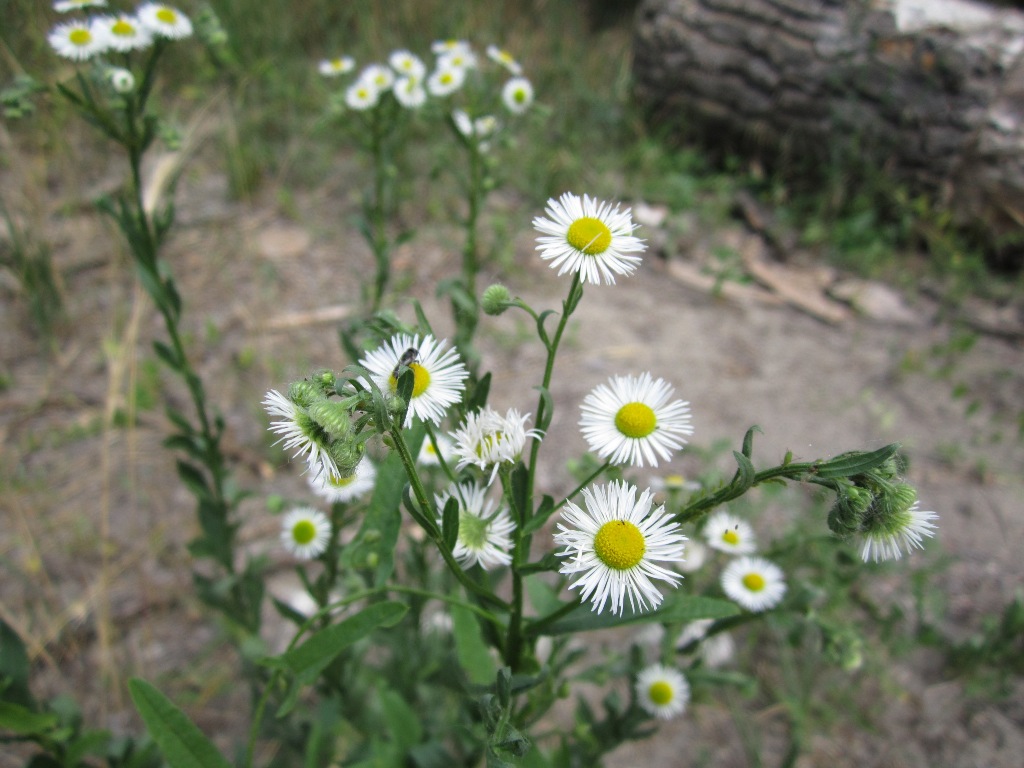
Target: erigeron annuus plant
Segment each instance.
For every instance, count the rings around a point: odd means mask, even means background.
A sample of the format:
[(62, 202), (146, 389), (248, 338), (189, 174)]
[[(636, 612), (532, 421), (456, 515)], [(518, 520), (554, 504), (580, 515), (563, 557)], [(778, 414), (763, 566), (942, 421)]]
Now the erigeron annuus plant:
[[(643, 249), (627, 209), (569, 193), (548, 204), (548, 218), (536, 218), (539, 255), (568, 278), (561, 312), (539, 312), (501, 286), (489, 287), (480, 301), (489, 316), (522, 310), (533, 319), (546, 356), (533, 413), (490, 404), (487, 373), (474, 385), (459, 349), (437, 338), (419, 307), (415, 329), (386, 314), (372, 325), (379, 341), (341, 372), (320, 372), (266, 397), (273, 430), (286, 439), (319, 488), (354, 478), (369, 461), (377, 483), (362, 496), (335, 497), (328, 515), (304, 504), (285, 516), (281, 535), (314, 599), (306, 613), (278, 606), (299, 628), (287, 651), (259, 662), (272, 673), (257, 710), (245, 765), (253, 765), (265, 711), (293, 717), (305, 688), (316, 690), (319, 728), (348, 734), (344, 742), (306, 741), (297, 751), (352, 765), (383, 758), (399, 763), (430, 753), (443, 765), (595, 765), (617, 744), (649, 734), (652, 722), (684, 715), (693, 695), (690, 671), (730, 663), (729, 628), (787, 609), (788, 581), (784, 568), (758, 552), (752, 523), (724, 506), (764, 482), (797, 481), (833, 491), (836, 500), (823, 526), (840, 536), (864, 539), (864, 559), (893, 559), (934, 533), (933, 513), (920, 512), (914, 491), (901, 481), (895, 446), (800, 463), (787, 456), (778, 466), (757, 470), (752, 461), (754, 427), (743, 438), (731, 481), (705, 490), (671, 477), (656, 491), (636, 484), (625, 475), (671, 460), (691, 437), (690, 407), (654, 372), (621, 375), (596, 384), (580, 405), (579, 428), (594, 458), (564, 498), (538, 492), (534, 482), (555, 406), (549, 391), (565, 327), (591, 284), (612, 284), (639, 269)], [(594, 674), (584, 649), (570, 640), (579, 632), (644, 625), (676, 633), (655, 652), (636, 644), (610, 668), (628, 679), (628, 701), (610, 695), (600, 716), (579, 698), (576, 728), (540, 736), (537, 730), (577, 678)], [(719, 573), (700, 594), (688, 586), (700, 558)], [(137, 681), (137, 698), (155, 695)], [(451, 633), (454, 643), (437, 643), (438, 634)], [(147, 717), (151, 730), (165, 726)]]
[(480, 220), (487, 193), (497, 185), (494, 147), (507, 145), (509, 125), (529, 112), (534, 102), (534, 89), (513, 56), (494, 45), (487, 46), (485, 56), (479, 56), (467, 40), (444, 40), (432, 44), (433, 63), (406, 49), (393, 50), (383, 63), (364, 64), (359, 70), (353, 56), (341, 55), (319, 61), (318, 72), (338, 86), (330, 100), (329, 113), (348, 129), (371, 161), (373, 185), (364, 195), (363, 218), (359, 226), (375, 258), (375, 277), (372, 286), (364, 287), (370, 313), (380, 310), (391, 276), (392, 249), (411, 236), (411, 232), (389, 233), (387, 222), (394, 218), (400, 203), (400, 169), (410, 135), (411, 120), (446, 122), (466, 161), (457, 178), (466, 202), (461, 270), (458, 276), (441, 282), (438, 291), (449, 296), (456, 328), (455, 339), (471, 370), (475, 372), (477, 356), (471, 345), (480, 316), (477, 276), (486, 259), (480, 252)]
[[(103, 133), (126, 158), (130, 174), (118, 193), (98, 199), (98, 208), (115, 222), (130, 250), (139, 280), (163, 318), (167, 341), (154, 341), (156, 355), (185, 385), (191, 402), (192, 414), (168, 404), (166, 412), (178, 431), (166, 440), (166, 446), (187, 456), (176, 463), (180, 477), (196, 498), (201, 534), (190, 544), (194, 556), (214, 562), (219, 572), (214, 577), (196, 572), (196, 585), (205, 601), (217, 607), (244, 632), (258, 632), (262, 585), (257, 563), (251, 561), (240, 567), (236, 561), (235, 535), (239, 522), (233, 518), (242, 493), (233, 484), (221, 444), (224, 423), (208, 401), (205, 387), (186, 350), (181, 327), (184, 304), (168, 264), (160, 256), (174, 221), (173, 193), (177, 174), (161, 179), (143, 179), (143, 159), (160, 137), (175, 142), (175, 131), (158, 116), (152, 98), (167, 48), (195, 34), (192, 20), (177, 7), (158, 2), (144, 2), (131, 11), (113, 8), (98, 0), (68, 0), (54, 4), (54, 9), (67, 16), (46, 37), (55, 54), (73, 63), (73, 77), (52, 84), (85, 121)], [(220, 41), (206, 38), (215, 21), (208, 10), (199, 31), (205, 43), (215, 45)]]

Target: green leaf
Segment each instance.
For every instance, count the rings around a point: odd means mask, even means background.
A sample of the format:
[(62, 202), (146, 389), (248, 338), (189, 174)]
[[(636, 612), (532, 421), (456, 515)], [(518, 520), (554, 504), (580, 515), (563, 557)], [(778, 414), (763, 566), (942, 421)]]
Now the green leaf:
[(429, 321), (424, 312), (421, 303), (415, 299), (413, 301), (414, 310), (417, 318), (417, 323), (420, 330), (425, 333), (436, 337), (429, 322)]
[(182, 362), (176, 352), (165, 343), (158, 340), (153, 341), (154, 350), (160, 359), (173, 370), (177, 371), (181, 369)]
[(189, 718), (158, 690), (144, 680), (134, 678), (129, 681), (130, 695), (155, 742), (171, 768), (231, 768), (230, 764), (200, 730), (193, 724)]
[(380, 702), (387, 732), (393, 741), (404, 753), (420, 742), (423, 737), (423, 730), (417, 713), (402, 697), (393, 690), (387, 689), (380, 692)]
[(517, 524), (521, 526), (527, 511), (529, 487), (529, 473), (525, 465), (520, 460), (513, 468), (510, 474), (512, 512)]
[(471, 412), (482, 409), (487, 403), (491, 381), (491, 374), (489, 371), (478, 381), (471, 388), (466, 397), (466, 412)]
[(753, 441), (753, 436), (755, 432), (763, 434), (763, 432), (758, 425), (754, 425), (749, 428), (744, 437), (742, 445), (742, 454), (749, 459), (752, 457)]
[(478, 685), (488, 685), (495, 679), (496, 667), (482, 636), (479, 625), (473, 613), (463, 606), (451, 604), (450, 611), (453, 621), (453, 631), (457, 656), (471, 683)]
[[(401, 504), (404, 490), (408, 482), (404, 466), (398, 453), (393, 451), (378, 467), (377, 480), (369, 506), (363, 517), (362, 523), (352, 543), (342, 550), (342, 564), (349, 568), (363, 568), (371, 554), (377, 562), (374, 578), (375, 585), (381, 585), (387, 582), (394, 569), (394, 551), (397, 544), (402, 518)], [(422, 425), (417, 425), (403, 434), (412, 456), (417, 456), (426, 430)]]
[(201, 472), (196, 466), (181, 460), (177, 460), (176, 464), (179, 477), (197, 498), (205, 500), (212, 500), (213, 497), (206, 479)]
[(26, 649), (19, 635), (5, 622), (0, 619), (0, 693), (5, 701), (29, 707), (33, 706), (33, 698), (29, 689), (29, 663)]
[(862, 473), (878, 467), (894, 455), (900, 447), (898, 443), (893, 443), (871, 452), (854, 452), (842, 455), (832, 460), (816, 465), (812, 470), (819, 478), (835, 478), (848, 477)]
[(276, 657), (271, 657), (260, 661), (264, 665), (287, 670), (310, 683), (345, 648), (361, 639), (379, 627), (390, 627), (401, 621), (408, 607), (396, 600), (372, 604), (356, 614), (315, 634), (303, 644)]
[(450, 496), (445, 504), (442, 515), (442, 537), (445, 545), (449, 551), (454, 551), (456, 545), (458, 540), (459, 526), (459, 504), (458, 499), (454, 496)]
[(57, 725), (58, 719), (56, 715), (51, 713), (36, 713), (22, 706), (4, 701), (0, 701), (0, 730), (6, 730), (21, 735), (31, 735), (45, 733)]
[(591, 610), (591, 604), (582, 604), (574, 611), (552, 623), (537, 630), (537, 634), (550, 635), (559, 635), (649, 622), (682, 623), (704, 618), (718, 619), (737, 615), (739, 611), (735, 604), (727, 601), (704, 597), (677, 594), (668, 598), (658, 610), (647, 612), (634, 612), (627, 606), (622, 616), (615, 615), (606, 609), (599, 614)]
[(742, 453), (734, 451), (733, 453), (738, 465), (737, 473), (732, 482), (733, 488), (733, 494), (732, 498), (739, 496), (751, 487), (755, 479), (756, 472), (752, 463), (748, 457)]

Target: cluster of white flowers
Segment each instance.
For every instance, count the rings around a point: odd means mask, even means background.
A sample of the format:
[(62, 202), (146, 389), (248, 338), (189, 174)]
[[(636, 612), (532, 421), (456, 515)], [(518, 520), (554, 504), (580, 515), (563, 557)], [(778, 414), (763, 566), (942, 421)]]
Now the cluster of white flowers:
[[(146, 2), (130, 14), (121, 12), (81, 18), (59, 23), (49, 32), (48, 41), (58, 55), (76, 61), (85, 61), (109, 52), (124, 53), (145, 49), (152, 45), (156, 37), (169, 40), (189, 37), (193, 31), (190, 19), (174, 7), (160, 3)], [(106, 6), (106, 0), (64, 0), (53, 5), (56, 11), (64, 13), (87, 8)], [(115, 88), (124, 87), (127, 79), (119, 73), (116, 80), (111, 76)]]
[[(462, 40), (436, 41), (431, 48), (435, 58), (433, 69), (429, 68), (424, 60), (412, 52), (404, 49), (394, 50), (387, 58), (387, 64), (373, 63), (364, 66), (344, 91), (344, 101), (349, 110), (362, 111), (376, 108), (386, 93), (390, 93), (399, 104), (408, 109), (419, 109), (431, 98), (444, 99), (462, 90), (472, 73), (481, 69), (480, 60), (469, 42)], [(511, 115), (521, 115), (528, 111), (534, 100), (533, 85), (522, 74), (522, 66), (507, 52), (491, 44), (486, 50), (487, 58), (512, 75), (500, 87), (500, 101)], [(457, 128), (465, 136), (482, 142), (496, 129), (498, 122), (495, 117), (486, 115), (470, 117), (461, 109), (452, 114)], [(335, 77), (352, 72), (357, 68), (352, 56), (338, 56), (318, 62), (318, 71), (326, 77)]]

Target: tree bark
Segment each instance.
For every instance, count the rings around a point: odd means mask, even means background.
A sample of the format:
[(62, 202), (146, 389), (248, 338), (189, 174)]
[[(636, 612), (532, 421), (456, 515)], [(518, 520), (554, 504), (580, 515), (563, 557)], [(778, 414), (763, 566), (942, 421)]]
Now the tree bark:
[[(670, 124), (675, 121), (726, 126), (776, 150), (828, 157), (837, 146), (868, 162), (885, 162), (899, 178), (932, 192), (940, 203), (951, 209), (960, 223), (985, 227), (996, 242), (1024, 234), (1024, 12), (965, 0), (643, 0), (638, 11), (634, 50), (635, 94), (653, 121)], [(1020, 259), (1024, 244), (1017, 242), (1011, 258)]]

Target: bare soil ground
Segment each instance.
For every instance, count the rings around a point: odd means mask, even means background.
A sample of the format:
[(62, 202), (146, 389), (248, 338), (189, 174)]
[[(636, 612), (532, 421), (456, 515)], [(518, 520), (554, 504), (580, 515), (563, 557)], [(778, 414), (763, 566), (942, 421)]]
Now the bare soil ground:
[[(930, 587), (945, 597), (949, 632), (965, 639), (1018, 592), (1024, 577), (1024, 448), (1017, 425), (1024, 408), (1024, 345), (1019, 335), (978, 333), (970, 349), (947, 353), (955, 332), (923, 293), (903, 298), (898, 314), (872, 319), (838, 304), (836, 322), (825, 322), (798, 297), (829, 302), (821, 288), (796, 282), (811, 266), (781, 274), (772, 290), (728, 287), (719, 294), (699, 288), (702, 254), (725, 242), (743, 252), (753, 236), (738, 224), (722, 230), (688, 220), (685, 238), (670, 221), (641, 233), (673, 256), (667, 264), (653, 251), (637, 274), (613, 287), (588, 287), (555, 372), (553, 391), (557, 409), (541, 485), (554, 493), (569, 486), (563, 462), (586, 447), (575, 426), (577, 404), (594, 385), (613, 374), (649, 370), (672, 381), (693, 409), (696, 446), (739, 440), (751, 424), (761, 425), (754, 462), (775, 464), (788, 449), (800, 460), (902, 441), (924, 505), (940, 514), (940, 532), (920, 562), (945, 554), (951, 562)], [(46, 235), (63, 278), (68, 311), (53, 354), (45, 353), (30, 331), (25, 308), (5, 282), (0, 310), (0, 347), (6, 386), (0, 397), (2, 497), (0, 615), (28, 639), (39, 673), (37, 694), (69, 692), (82, 701), (88, 722), (121, 730), (138, 727), (122, 685), (133, 674), (173, 687), (177, 698), (225, 747), (246, 717), (245, 693), (232, 689), (236, 658), (191, 593), (189, 559), (184, 547), (194, 529), (192, 500), (175, 478), (173, 459), (159, 444), (170, 431), (161, 406), (166, 397), (186, 407), (184, 393), (157, 368), (149, 344), (163, 335), (159, 318), (133, 280), (131, 265), (117, 234), (85, 204), (46, 213)], [(185, 301), (190, 351), (228, 428), (228, 446), (239, 483), (258, 492), (244, 507), (243, 541), (251, 551), (269, 553), (282, 586), (290, 566), (276, 545), (277, 523), (263, 511), (266, 493), (303, 497), (306, 483), (270, 444), (259, 402), (265, 392), (317, 367), (344, 367), (336, 330), (340, 317), (355, 309), (372, 260), (351, 222), (359, 200), (342, 182), (296, 195), (287, 216), (270, 190), (251, 203), (230, 202), (223, 177), (198, 171), (186, 177), (179, 192), (178, 225), (165, 253)], [(850, 704), (873, 712), (871, 724), (846, 721), (813, 738), (801, 766), (1019, 766), (1024, 752), (1024, 685), (1006, 700), (978, 699), (929, 652), (921, 651), (891, 662), (888, 679), (866, 686), (878, 699)], [(608, 766), (746, 765), (740, 739), (725, 703), (707, 702), (645, 744), (619, 749)], [(534, 411), (543, 358), (523, 315), (484, 319), (480, 338), (496, 407)], [(394, 306), (404, 320), (415, 321), (409, 298), (420, 299), (441, 335), (450, 329), (447, 306), (435, 298), (435, 287), (457, 265), (459, 232), (423, 218), (415, 239), (398, 251)], [(512, 256), (480, 283), (499, 277), (538, 309), (558, 307), (568, 284), (534, 256), (530, 222), (543, 203), (495, 195), (489, 211), (510, 224)], [(768, 756), (781, 727), (771, 710), (756, 716)], [(881, 585), (909, 609), (905, 580)], [(357, 168), (341, 160), (333, 179), (351, 178)], [(778, 297), (795, 284), (798, 307)], [(671, 468), (693, 471), (686, 452)], [(0, 767), (20, 764), (0, 755)]]

